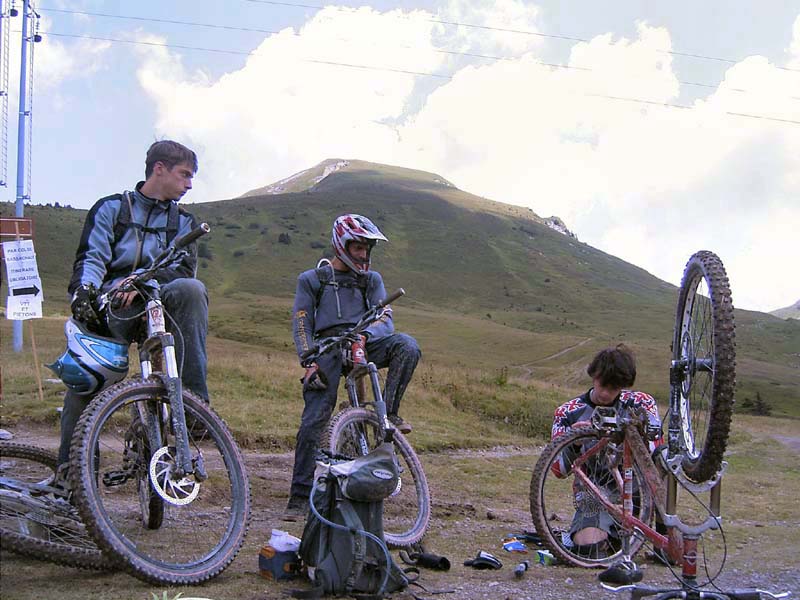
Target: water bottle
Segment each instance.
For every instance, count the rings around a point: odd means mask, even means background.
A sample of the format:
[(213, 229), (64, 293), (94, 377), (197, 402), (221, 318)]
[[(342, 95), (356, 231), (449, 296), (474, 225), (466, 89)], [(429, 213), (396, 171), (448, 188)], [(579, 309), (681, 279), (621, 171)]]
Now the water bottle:
[(527, 559), (517, 565), (514, 570), (514, 575), (516, 579), (521, 579), (526, 571), (530, 568), (530, 563)]

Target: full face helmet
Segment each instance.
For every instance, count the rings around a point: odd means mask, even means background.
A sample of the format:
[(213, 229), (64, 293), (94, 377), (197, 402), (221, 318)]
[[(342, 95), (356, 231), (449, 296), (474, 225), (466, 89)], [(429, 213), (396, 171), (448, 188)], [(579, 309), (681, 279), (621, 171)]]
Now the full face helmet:
[(66, 351), (50, 365), (45, 365), (50, 369), (77, 395), (92, 395), (123, 379), (128, 371), (128, 344), (122, 340), (101, 336), (89, 331), (84, 324), (72, 318), (65, 322)]
[[(336, 257), (356, 273), (363, 275), (369, 271), (371, 249), (379, 240), (388, 241), (378, 228), (366, 217), (355, 214), (347, 214), (339, 217), (335, 220), (332, 230), (332, 243)], [(357, 261), (348, 251), (347, 247), (349, 243), (354, 241), (369, 244), (366, 262)]]

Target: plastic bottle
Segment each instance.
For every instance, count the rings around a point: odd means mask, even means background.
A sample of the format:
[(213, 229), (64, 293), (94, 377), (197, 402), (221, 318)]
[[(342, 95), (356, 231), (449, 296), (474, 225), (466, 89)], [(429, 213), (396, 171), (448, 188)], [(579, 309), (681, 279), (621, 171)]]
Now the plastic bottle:
[(530, 563), (527, 559), (517, 565), (514, 570), (514, 575), (516, 579), (521, 579), (526, 571), (530, 568)]

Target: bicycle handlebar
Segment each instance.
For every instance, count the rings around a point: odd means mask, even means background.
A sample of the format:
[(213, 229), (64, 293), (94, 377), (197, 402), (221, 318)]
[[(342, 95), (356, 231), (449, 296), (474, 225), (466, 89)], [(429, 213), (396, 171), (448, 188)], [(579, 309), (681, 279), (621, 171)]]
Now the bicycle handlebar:
[[(747, 589), (724, 590), (715, 591), (709, 590), (703, 590), (700, 597), (718, 600), (760, 600), (764, 598), (781, 599), (789, 596), (789, 592), (775, 593), (760, 589), (746, 588)], [(683, 595), (675, 595), (686, 591), (680, 590), (654, 587), (641, 584), (630, 584), (617, 586), (601, 583), (602, 588), (615, 593), (630, 591), (632, 599), (636, 600), (650, 596), (657, 596), (661, 598), (675, 598), (686, 597)]]
[(190, 244), (200, 237), (210, 232), (210, 226), (205, 222), (199, 224), (197, 228), (195, 228), (185, 235), (174, 242), (174, 248), (177, 250), (181, 249)]
[(134, 290), (135, 284), (151, 279), (157, 270), (177, 260), (184, 248), (202, 236), (210, 232), (211, 228), (205, 221), (183, 236), (177, 239), (156, 258), (148, 269), (136, 274), (125, 284), (124, 288), (120, 287), (113, 288), (101, 296), (99, 301), (101, 305), (119, 292)]
[(405, 294), (404, 288), (398, 288), (397, 290), (379, 302), (372, 308), (365, 313), (357, 323), (350, 328), (335, 336), (328, 337), (304, 352), (300, 356), (301, 363), (305, 368), (314, 363), (318, 357), (324, 354), (343, 340), (352, 335), (361, 332), (369, 325), (383, 316), (386, 307), (392, 302)]

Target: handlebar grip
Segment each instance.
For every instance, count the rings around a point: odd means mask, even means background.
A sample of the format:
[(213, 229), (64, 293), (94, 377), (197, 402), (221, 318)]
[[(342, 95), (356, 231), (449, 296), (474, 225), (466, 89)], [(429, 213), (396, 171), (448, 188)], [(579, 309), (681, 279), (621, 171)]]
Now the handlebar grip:
[(210, 232), (210, 226), (204, 222), (176, 241), (174, 245), (175, 249), (181, 249), (190, 244), (200, 237)]
[(300, 356), (301, 361), (305, 361), (307, 358), (311, 356), (319, 350), (319, 346), (315, 346), (302, 353)]
[(398, 288), (397, 290), (388, 296), (383, 300), (379, 304), (380, 307), (384, 307), (405, 294), (405, 290), (402, 288)]

